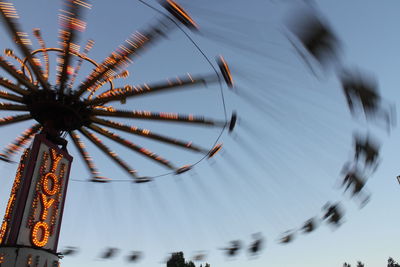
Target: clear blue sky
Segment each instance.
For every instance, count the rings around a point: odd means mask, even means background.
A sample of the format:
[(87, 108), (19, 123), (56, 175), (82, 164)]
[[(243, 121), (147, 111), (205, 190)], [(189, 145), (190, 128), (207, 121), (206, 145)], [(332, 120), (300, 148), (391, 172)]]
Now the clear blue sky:
[[(282, 34), (284, 19), (305, 6), (299, 1), (236, 1), (186, 1), (181, 2), (199, 24), (203, 35), (192, 35), (210, 58), (222, 53), (231, 65), (238, 87), (239, 94), (244, 92), (263, 100), (263, 105), (249, 104), (241, 98), (225, 89), (228, 111), (237, 110), (242, 122), (236, 130), (237, 138), (227, 135), (222, 136), (225, 152), (209, 162), (202, 162), (188, 175), (162, 177), (152, 184), (138, 185), (124, 182), (101, 185), (74, 181), (70, 183), (59, 249), (76, 245), (82, 249), (77, 256), (63, 259), (62, 266), (125, 266), (124, 256), (131, 250), (142, 250), (146, 256), (137, 266), (157, 266), (171, 251), (184, 251), (187, 259), (197, 250), (206, 250), (211, 266), (284, 267), (288, 266), (329, 267), (341, 266), (346, 261), (354, 265), (359, 259), (369, 266), (384, 266), (389, 255), (400, 261), (398, 250), (400, 187), (395, 178), (399, 172), (397, 150), (400, 145), (397, 128), (389, 136), (375, 124), (351, 118), (337, 80), (332, 72), (317, 78), (310, 73)], [(343, 64), (358, 67), (374, 74), (379, 79), (380, 91), (387, 101), (398, 104), (400, 78), (400, 37), (398, 33), (400, 2), (393, 0), (375, 1), (371, 0), (333, 1), (318, 1), (317, 7), (326, 18), (343, 43)], [(87, 15), (88, 29), (80, 38), (82, 46), (87, 39), (94, 39), (96, 43), (90, 55), (99, 62), (136, 29), (145, 29), (160, 17), (136, 1), (97, 1)], [(129, 69), (130, 77), (118, 84), (134, 84), (160, 80), (189, 72), (193, 74), (213, 73), (210, 67), (181, 32), (177, 31), (147, 51)], [(366, 185), (372, 194), (371, 202), (362, 210), (338, 188), (339, 172), (344, 162), (351, 158), (352, 134), (354, 130), (379, 137), (383, 144), (380, 167)], [(224, 118), (217, 86), (211, 85), (204, 89), (140, 98), (119, 108), (194, 113), (220, 119)], [(57, 46), (57, 10), (61, 7), (58, 1), (43, 0), (31, 1), (15, 0), (15, 4), (20, 14), (23, 29), (30, 32), (33, 27), (41, 28), (48, 46)], [(326, 201), (343, 201), (346, 213), (344, 226), (334, 231), (324, 223), (311, 235), (298, 235), (292, 244), (281, 245), (276, 242), (282, 232), (300, 227), (303, 222), (314, 216), (321, 216), (321, 208)], [(218, 134), (217, 130), (166, 124), (124, 121), (198, 143), (210, 148)], [(262, 232), (267, 240), (266, 248), (258, 258), (249, 260), (245, 253), (227, 261), (219, 249), (235, 238), (247, 244), (251, 243), (251, 233)], [(133, 141), (148, 147), (179, 165), (196, 161), (200, 156), (130, 136)], [(113, 144), (116, 151), (143, 175), (156, 175), (165, 170)], [(0, 163), (2, 174), (0, 185), (0, 202), (2, 215), (17, 166)], [(104, 176), (119, 179), (130, 179), (97, 150), (89, 145), (90, 150)], [(75, 156), (70, 179), (75, 180), (88, 179), (86, 170), (71, 143), (70, 152)], [(1, 145), (5, 145), (30, 124), (2, 128)], [(96, 258), (105, 247), (118, 247), (123, 249), (115, 260), (102, 262)], [(1, 50), (10, 46), (9, 39), (1, 29)], [(218, 42), (219, 35), (225, 42)], [(88, 65), (83, 72), (91, 70)]]

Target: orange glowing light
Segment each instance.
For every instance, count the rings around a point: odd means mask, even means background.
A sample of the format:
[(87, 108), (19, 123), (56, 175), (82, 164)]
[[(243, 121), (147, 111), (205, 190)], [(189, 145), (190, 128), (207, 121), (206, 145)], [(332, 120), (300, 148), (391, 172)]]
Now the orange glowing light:
[(27, 148), (21, 157), (21, 161), (18, 167), (17, 173), (12, 187), (10, 197), (7, 206), (2, 225), (1, 224), (0, 233), (0, 244), (2, 243), (8, 229), (9, 223), (11, 216), (12, 211), (15, 203), (16, 197), (16, 195), (19, 189), (20, 185), (22, 172), (24, 168), (24, 164), (23, 163), (27, 156), (29, 150)]
[(210, 158), (214, 156), (222, 149), (222, 144), (217, 144), (209, 153), (208, 158)]
[(31, 240), (34, 245), (38, 247), (43, 247), (48, 243), (48, 239), (50, 234), (49, 229), (49, 227), (47, 223), (42, 221), (37, 221), (39, 222), (36, 222), (32, 230), (31, 237), (32, 238)]
[(32, 255), (28, 255), (27, 263), (29, 267), (33, 262), (32, 261)]
[(92, 5), (91, 4), (86, 2), (87, 1), (78, 0), (74, 0), (73, 3), (81, 6), (85, 8), (91, 9)]
[(12, 49), (7, 48), (7, 49), (4, 50), (4, 52), (7, 56), (11, 56), (15, 54), (14, 53)]
[[(42, 179), (42, 189), (44, 193), (48, 196), (52, 196), (56, 194), (57, 193), (59, 189), (58, 184), (58, 179), (56, 175), (54, 173), (50, 172), (51, 173), (47, 173)], [(52, 183), (51, 188), (49, 188), (49, 180), (52, 180)]]
[(185, 10), (179, 5), (174, 1), (171, 0), (167, 0), (167, 2), (170, 6), (174, 12), (177, 12), (177, 14), (185, 23), (190, 25), (197, 29), (198, 27), (198, 26)]
[(41, 194), (41, 198), (40, 198), (42, 206), (41, 220), (44, 221), (46, 220), (48, 213), (49, 208), (52, 206), (55, 201), (55, 200), (51, 198), (49, 200), (45, 194)]
[(53, 172), (53, 174), (56, 170), (59, 162), (62, 158), (63, 157), (62, 154), (59, 154), (57, 155), (55, 150), (54, 149), (50, 149), (52, 162), (51, 168), (51, 172)]
[(224, 58), (221, 55), (218, 60), (218, 64), (221, 71), (221, 73), (225, 81), (230, 88), (232, 88), (234, 85), (233, 77), (232, 76), (228, 65)]
[(6, 17), (11, 18), (19, 18), (19, 17), (15, 8), (13, 4), (11, 3), (4, 2), (0, 2), (0, 8), (3, 13), (4, 13)]
[(12, 204), (13, 204), (15, 198), (15, 194), (11, 194), (11, 195), (8, 202), (5, 215), (5, 218), (9, 218), (10, 212), (12, 208)]
[(5, 235), (7, 229), (8, 223), (7, 221), (3, 221), (3, 222), (0, 229), (0, 244), (2, 244), (3, 239)]
[(192, 169), (192, 165), (185, 165), (176, 170), (175, 174), (181, 174), (188, 171)]
[(74, 72), (74, 68), (70, 66), (68, 66), (67, 69), (67, 73), (68, 75), (72, 75)]

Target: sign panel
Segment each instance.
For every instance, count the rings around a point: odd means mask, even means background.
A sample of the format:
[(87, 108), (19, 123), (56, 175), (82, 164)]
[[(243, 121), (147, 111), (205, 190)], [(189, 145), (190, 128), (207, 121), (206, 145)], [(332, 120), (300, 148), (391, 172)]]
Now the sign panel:
[[(36, 136), (31, 150), (28, 156), (26, 168), (23, 172), (21, 181), (22, 187), (17, 195), (17, 201), (18, 209), (13, 214), (10, 222), (12, 226), (11, 227), (9, 236), (6, 241), (7, 245), (18, 245), (36, 247), (56, 252), (57, 247), (66, 192), (70, 167), (71, 166), (72, 158), (68, 153), (46, 139), (44, 135), (41, 134)], [(12, 194), (10, 200), (13, 196)]]
[(17, 204), (17, 200), (18, 196), (21, 196), (22, 180), (23, 175), (26, 168), (27, 158), (29, 154), (30, 150), (26, 149), (21, 157), (14, 182), (11, 191), (10, 195), (5, 212), (4, 218), (0, 230), (0, 245), (7, 244), (10, 236), (12, 225), (16, 222), (11, 218), (15, 217), (17, 208), (16, 209)]

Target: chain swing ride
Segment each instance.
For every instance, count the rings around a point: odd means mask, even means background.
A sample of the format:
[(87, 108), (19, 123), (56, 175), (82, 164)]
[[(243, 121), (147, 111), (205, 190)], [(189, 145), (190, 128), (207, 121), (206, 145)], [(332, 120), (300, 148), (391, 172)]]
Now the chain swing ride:
[[(23, 114), (0, 118), (0, 126), (32, 120), (37, 121), (0, 154), (2, 161), (13, 162), (12, 156), (19, 152), (35, 137), (32, 146), (23, 153), (6, 211), (0, 234), (0, 244), (1, 262), (13, 267), (11, 248), (19, 247), (20, 251), (15, 262), (29, 266), (34, 261), (41, 265), (49, 263), (58, 264), (57, 246), (68, 180), (68, 175), (72, 159), (67, 150), (67, 141), (63, 138), (68, 135), (91, 175), (90, 182), (107, 183), (113, 180), (101, 176), (80, 135), (84, 137), (130, 176), (134, 183), (147, 183), (155, 179), (150, 175), (141, 175), (107, 146), (98, 136), (102, 136), (133, 151), (168, 170), (168, 174), (182, 174), (192, 169), (195, 164), (176, 166), (167, 159), (116, 134), (112, 130), (117, 130), (201, 154), (205, 158), (212, 158), (223, 147), (218, 141), (224, 131), (233, 132), (238, 118), (235, 111), (229, 119), (219, 120), (188, 114), (136, 110), (130, 111), (117, 109), (110, 104), (116, 101), (124, 104), (131, 99), (146, 95), (152, 96), (164, 92), (224, 83), (230, 88), (234, 87), (231, 71), (223, 57), (216, 59), (219, 70), (207, 75), (187, 75), (156, 83), (115, 87), (114, 80), (121, 78), (126, 78), (129, 74), (125, 69), (141, 52), (183, 25), (194, 32), (198, 31), (198, 26), (183, 8), (172, 0), (161, 1), (162, 6), (171, 15), (161, 17), (157, 24), (143, 31), (134, 33), (100, 64), (87, 55), (95, 43), (89, 40), (81, 53), (77, 44), (78, 36), (86, 29), (86, 23), (82, 18), (85, 11), (92, 6), (85, 0), (64, 0), (60, 15), (59, 48), (47, 47), (38, 28), (33, 31), (41, 48), (32, 51), (32, 42), (19, 26), (17, 12), (10, 2), (0, 2), (0, 10), (4, 25), (17, 46), (20, 57), (11, 49), (4, 50), (5, 56), (15, 60), (20, 66), (16, 67), (4, 57), (0, 57), (0, 66), (12, 80), (0, 77), (0, 85), (9, 91), (0, 91), (0, 98), (11, 102), (0, 102), (0, 110), (19, 112)], [(105, 118), (109, 117), (159, 122), (170, 122), (216, 128), (222, 131), (212, 147), (207, 148), (179, 139)], [(315, 28), (312, 34), (305, 37), (298, 33), (294, 33), (302, 46), (317, 62), (321, 61), (326, 50), (334, 51), (334, 47), (330, 46), (335, 37), (320, 21), (309, 21)], [(341, 80), (350, 111), (354, 111), (353, 102), (359, 101), (366, 115), (377, 115), (379, 95), (372, 94), (373, 90), (351, 78)], [(356, 162), (365, 155), (365, 165), (369, 168), (376, 167), (377, 149), (372, 141), (356, 138)], [(365, 182), (356, 170), (349, 167), (344, 171), (346, 190), (352, 186), (354, 196), (361, 196)], [(338, 204), (331, 204), (324, 207), (325, 212), (321, 219), (340, 226), (342, 211)], [(80, 84), (76, 84), (83, 63), (90, 63), (95, 68)], [(313, 232), (319, 222), (313, 218), (306, 221), (299, 229), (305, 233)], [(241, 242), (235, 239), (225, 250), (228, 256), (235, 256), (241, 248)], [(254, 235), (254, 240), (249, 249), (254, 255), (262, 249), (262, 235)], [(56, 53), (57, 67), (53, 83), (50, 71), (50, 53)], [(292, 242), (296, 231), (287, 231), (279, 240), (280, 244)], [(115, 254), (115, 248), (110, 248), (101, 258), (112, 258)], [(130, 257), (131, 262), (137, 261), (142, 255), (135, 251)], [(385, 111), (380, 113), (386, 122), (390, 125), (390, 114)], [(62, 253), (71, 256), (76, 250), (71, 247)], [(305, 59), (304, 52), (295, 45), (297, 51)], [(38, 55), (44, 59), (44, 68), (42, 68)], [(376, 99), (373, 103), (368, 102), (372, 96)], [(203, 260), (203, 256), (199, 254), (196, 258)]]
[[(26, 150), (22, 158), (4, 221), (1, 228), (0, 243), (6, 246), (30, 246), (46, 249), (54, 254), (50, 259), (54, 259), (57, 248), (59, 228), (68, 178), (69, 166), (72, 160), (66, 149), (67, 142), (62, 136), (65, 132), (70, 136), (92, 176), (91, 182), (108, 182), (109, 180), (100, 176), (77, 131), (84, 136), (131, 176), (134, 182), (143, 183), (151, 181), (151, 177), (139, 176), (137, 172), (105, 145), (94, 132), (112, 140), (163, 166), (174, 173), (181, 174), (191, 169), (190, 165), (176, 167), (166, 159), (121, 137), (105, 127), (116, 129), (196, 152), (211, 157), (217, 153), (221, 145), (206, 149), (191, 143), (114, 121), (102, 119), (101, 117), (134, 118), (144, 120), (176, 122), (201, 125), (233, 130), (236, 115), (232, 115), (232, 121), (218, 121), (194, 115), (136, 110), (132, 111), (117, 110), (109, 104), (114, 101), (126, 102), (130, 98), (154, 94), (165, 91), (182, 89), (219, 82), (222, 76), (229, 87), (233, 85), (228, 66), (221, 56), (218, 60), (220, 73), (196, 76), (188, 75), (153, 84), (129, 85), (119, 88), (114, 88), (113, 80), (128, 75), (124, 68), (142, 50), (165, 36), (177, 26), (175, 20), (195, 31), (198, 26), (176, 2), (167, 0), (162, 5), (175, 19), (165, 16), (158, 24), (141, 33), (137, 32), (100, 64), (86, 55), (93, 46), (93, 41), (89, 41), (81, 54), (75, 42), (79, 33), (85, 30), (86, 24), (81, 17), (85, 9), (90, 9), (90, 4), (84, 1), (64, 1), (65, 10), (61, 10), (59, 38), (62, 48), (47, 48), (38, 28), (33, 31), (42, 48), (31, 51), (31, 42), (26, 34), (22, 32), (18, 23), (18, 15), (12, 3), (0, 2), (1, 16), (8, 31), (24, 58), (20, 58), (10, 49), (5, 50), (6, 56), (13, 58), (22, 65), (19, 70), (3, 57), (0, 58), (0, 65), (16, 82), (1, 77), (1, 85), (13, 93), (2, 91), (0, 97), (11, 102), (1, 103), (1, 110), (23, 112), (22, 115), (9, 116), (1, 119), (0, 125), (6, 125), (34, 119), (37, 123), (28, 129), (1, 154), (1, 159), (10, 163), (10, 157), (18, 151), (36, 135), (32, 151)], [(27, 191), (29, 178), (24, 177), (37, 157), (36, 153), (43, 153), (43, 160), (30, 176), (39, 174), (43, 177), (36, 180), (36, 192)], [(19, 212), (25, 209), (25, 201), (32, 201), (32, 207), (26, 227), (30, 230), (30, 245), (23, 234), (17, 233), (25, 215)], [(92, 63), (95, 68), (85, 81), (74, 88), (74, 82), (84, 61)], [(49, 52), (58, 53), (58, 62), (55, 85), (50, 83)], [(39, 66), (37, 58), (41, 54), (45, 61), (45, 70)], [(72, 57), (78, 57), (77, 66), (72, 74)], [(3, 261), (7, 264), (12, 264), (9, 254)], [(41, 214), (37, 216), (38, 204), (41, 208)], [(28, 263), (35, 257), (42, 256), (29, 256)], [(14, 260), (19, 263), (21, 259)], [(103, 89), (109, 84), (109, 88)]]

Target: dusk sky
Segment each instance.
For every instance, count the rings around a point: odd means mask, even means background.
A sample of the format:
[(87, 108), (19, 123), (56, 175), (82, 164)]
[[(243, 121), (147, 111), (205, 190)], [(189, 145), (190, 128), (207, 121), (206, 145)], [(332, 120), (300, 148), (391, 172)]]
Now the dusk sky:
[[(200, 48), (201, 53), (180, 29), (175, 29), (164, 39), (140, 54), (128, 68), (129, 77), (116, 81), (116, 85), (151, 83), (187, 74), (216, 76), (202, 51), (214, 65), (216, 56), (223, 55), (229, 64), (235, 81), (233, 90), (222, 83), (223, 101), (219, 84), (211, 82), (205, 87), (141, 97), (115, 106), (121, 109), (190, 113), (224, 121), (236, 110), (240, 119), (233, 134), (224, 133), (217, 141), (221, 129), (143, 121), (119, 120), (124, 123), (150, 129), (169, 136), (192, 141), (210, 150), (216, 141), (223, 144), (223, 150), (212, 159), (203, 159), (201, 155), (127, 134), (122, 136), (163, 156), (178, 166), (200, 162), (189, 172), (178, 176), (153, 163), (114, 143), (104, 141), (143, 176), (157, 177), (153, 183), (133, 184), (127, 175), (98, 149), (84, 140), (103, 176), (117, 181), (104, 184), (87, 183), (90, 176), (70, 139), (68, 151), (74, 156), (58, 250), (71, 246), (80, 248), (77, 255), (63, 258), (61, 266), (163, 266), (170, 252), (183, 251), (189, 261), (198, 251), (207, 254), (205, 261), (213, 267), (293, 267), (335, 267), (347, 262), (355, 266), (358, 259), (368, 266), (385, 266), (389, 256), (400, 262), (399, 244), (400, 236), (399, 220), (400, 186), (396, 179), (400, 172), (398, 153), (400, 147), (399, 130), (395, 127), (389, 134), (380, 122), (351, 116), (336, 73), (339, 66), (357, 69), (377, 79), (385, 108), (399, 104), (400, 64), (400, 2), (395, 0), (323, 0), (310, 4), (294, 0), (206, 0), (200, 1), (180, 0), (181, 4), (199, 25), (199, 33), (183, 28)], [(163, 16), (136, 0), (119, 1), (93, 1), (93, 8), (86, 12), (87, 30), (80, 35), (79, 44), (83, 47), (88, 39), (96, 42), (89, 56), (100, 63), (106, 57), (133, 32), (146, 30)], [(314, 64), (314, 74), (286, 38), (289, 34), (286, 25), (304, 11), (314, 12), (328, 23), (340, 41), (339, 61), (324, 70)], [(368, 181), (365, 191), (372, 195), (370, 202), (360, 210), (358, 202), (340, 187), (341, 169), (354, 155), (352, 145), (354, 133), (376, 138), (381, 144), (380, 165)], [(35, 48), (39, 47), (31, 33), (33, 28), (40, 28), (48, 47), (57, 47), (57, 16), (61, 1), (39, 0), (34, 1), (14, 0), (24, 31), (29, 32)], [(297, 230), (310, 218), (320, 219), (323, 214), (322, 207), (327, 203), (341, 202), (345, 211), (344, 224), (336, 229), (322, 220), (314, 232), (305, 235)], [(0, 162), (0, 217), (4, 212), (17, 165)], [(2, 127), (0, 144), (3, 148), (31, 124), (25, 123)], [(261, 233), (265, 240), (264, 248), (257, 257), (250, 257), (246, 251), (254, 233)], [(240, 240), (245, 247), (233, 258), (225, 257), (223, 249), (233, 240)], [(100, 253), (111, 246), (120, 250), (114, 259), (99, 260)], [(132, 251), (141, 251), (145, 257), (137, 263), (126, 263), (126, 256)], [(277, 241), (287, 230), (296, 234), (293, 242), (283, 245)], [(5, 31), (1, 29), (1, 50), (13, 46)], [(93, 68), (85, 63), (80, 80)], [(51, 69), (54, 75), (56, 57), (51, 55)], [(148, 0), (149, 4), (165, 12), (157, 2)]]

